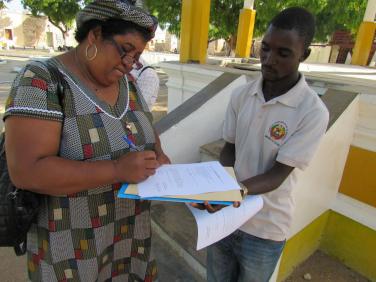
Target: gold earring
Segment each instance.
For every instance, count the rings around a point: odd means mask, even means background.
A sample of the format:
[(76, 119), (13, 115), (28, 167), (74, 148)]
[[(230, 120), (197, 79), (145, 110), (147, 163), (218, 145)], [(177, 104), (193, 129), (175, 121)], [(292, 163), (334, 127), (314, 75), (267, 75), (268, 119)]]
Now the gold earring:
[(91, 45), (94, 46), (95, 49), (94, 54), (93, 56), (89, 57), (88, 52), (88, 51), (91, 46), (89, 45), (87, 45), (85, 51), (85, 55), (88, 61), (90, 61), (94, 60), (97, 55), (98, 50), (97, 49), (96, 45), (95, 44)]

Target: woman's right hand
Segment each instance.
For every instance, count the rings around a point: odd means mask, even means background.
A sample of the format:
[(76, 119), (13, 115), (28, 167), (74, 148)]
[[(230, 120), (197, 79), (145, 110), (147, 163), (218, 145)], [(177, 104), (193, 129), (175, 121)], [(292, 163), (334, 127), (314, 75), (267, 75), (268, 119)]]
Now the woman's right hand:
[(160, 165), (157, 159), (156, 155), (154, 151), (143, 151), (141, 152), (131, 152), (126, 154), (122, 156), (114, 162), (115, 170), (115, 178), (117, 182), (138, 183), (146, 179), (150, 176), (155, 174), (156, 170)]

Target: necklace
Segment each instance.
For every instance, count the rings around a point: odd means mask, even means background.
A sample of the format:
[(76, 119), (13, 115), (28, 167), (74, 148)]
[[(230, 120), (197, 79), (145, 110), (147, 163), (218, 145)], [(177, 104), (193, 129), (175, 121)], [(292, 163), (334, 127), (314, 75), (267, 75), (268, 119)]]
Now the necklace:
[[(130, 96), (129, 91), (128, 80), (126, 76), (124, 76), (125, 82), (125, 86), (127, 90), (126, 101), (126, 105), (124, 110), (122, 114), (118, 117), (115, 116), (111, 114), (105, 110), (97, 103), (83, 90), (81, 88), (74, 80), (63, 71), (61, 71), (64, 76), (84, 95), (89, 101), (99, 109), (106, 115), (111, 118), (116, 120), (120, 120), (127, 114), (129, 107), (129, 102)], [(75, 62), (79, 63), (79, 60)], [(128, 125), (127, 121), (126, 123), (125, 121), (126, 125)]]
[[(113, 104), (108, 101), (109, 96), (105, 94), (105, 90), (108, 90), (112, 92), (110, 93), (114, 93), (108, 88), (112, 87), (112, 85), (110, 86), (99, 88), (98, 85), (83, 63), (82, 64), (79, 58), (78, 53), (78, 49), (76, 48), (75, 47), (74, 52), (75, 60), (77, 64), (79, 70), (85, 80), (86, 84), (90, 89), (94, 91), (96, 96), (107, 103)], [(117, 83), (114, 90), (117, 94), (120, 91), (119, 84)], [(116, 100), (118, 99), (116, 95)]]

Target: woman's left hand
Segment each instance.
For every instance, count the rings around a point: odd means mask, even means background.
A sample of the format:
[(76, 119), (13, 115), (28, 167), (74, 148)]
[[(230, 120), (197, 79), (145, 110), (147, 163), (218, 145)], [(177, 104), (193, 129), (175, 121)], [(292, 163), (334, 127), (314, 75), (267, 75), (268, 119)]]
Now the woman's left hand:
[(156, 141), (155, 146), (156, 159), (159, 163), (161, 165), (167, 164), (171, 164), (171, 162), (169, 158), (164, 152), (161, 146), (160, 138), (159, 137), (157, 133), (155, 131), (155, 137)]

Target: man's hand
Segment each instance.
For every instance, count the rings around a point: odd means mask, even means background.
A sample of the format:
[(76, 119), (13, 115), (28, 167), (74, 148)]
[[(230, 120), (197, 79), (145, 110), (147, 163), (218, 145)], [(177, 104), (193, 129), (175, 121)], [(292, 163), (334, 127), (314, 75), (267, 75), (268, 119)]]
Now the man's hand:
[[(191, 203), (190, 205), (195, 208), (202, 210), (206, 210), (210, 213), (214, 213), (220, 210), (225, 207), (227, 207), (227, 205), (212, 205), (207, 202), (209, 201), (205, 201), (203, 204), (195, 203)], [(233, 205), (233, 207), (237, 208), (240, 207), (240, 202), (234, 202)]]

